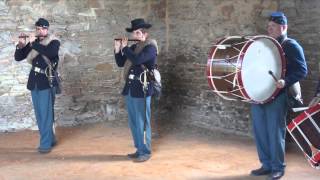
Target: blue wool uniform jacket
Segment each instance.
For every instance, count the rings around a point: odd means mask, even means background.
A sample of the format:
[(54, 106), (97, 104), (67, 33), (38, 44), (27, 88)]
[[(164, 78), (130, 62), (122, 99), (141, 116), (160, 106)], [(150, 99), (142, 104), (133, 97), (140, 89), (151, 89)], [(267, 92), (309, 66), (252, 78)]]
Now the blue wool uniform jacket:
[[(42, 57), (42, 54), (48, 57), (50, 60), (52, 64), (56, 64), (55, 67), (56, 68), (58, 64), (59, 58), (58, 53), (60, 45), (60, 42), (57, 40), (53, 40), (46, 46), (40, 44), (38, 38), (36, 41), (32, 43), (32, 47), (30, 43), (29, 43), (23, 48), (19, 49), (17, 46), (14, 57), (16, 61), (21, 61), (25, 59), (33, 48), (35, 50), (39, 53), (32, 62), (32, 66), (34, 66), (42, 69), (46, 69), (48, 65)], [(36, 86), (38, 90), (42, 90), (50, 88), (48, 79), (45, 74), (35, 72), (35, 71), (31, 70), (29, 74), (28, 82), (27, 85), (27, 89), (32, 90), (34, 90)], [(56, 85), (56, 82), (54, 82), (54, 85)]]
[(285, 88), (283, 89), (288, 89), (290, 86), (306, 77), (307, 73), (308, 73), (307, 66), (304, 54), (303, 49), (296, 40), (289, 38), (286, 37), (286, 36), (282, 36), (277, 39), (281, 45), (285, 54), (286, 62), (286, 71), (284, 81), (285, 79)]
[[(128, 74), (134, 74), (135, 77), (140, 77), (140, 75), (143, 71), (141, 64), (145, 65), (149, 70), (153, 69), (156, 61), (157, 53), (156, 47), (152, 46), (154, 45), (149, 45), (145, 46), (143, 50), (138, 54), (134, 54), (134, 50), (136, 46), (135, 44), (130, 47), (124, 47), (121, 54), (121, 50), (120, 52), (115, 54), (115, 56), (116, 62), (119, 67), (124, 67), (125, 62), (126, 60), (130, 60), (133, 64), (130, 68)], [(127, 77), (126, 80), (125, 85), (122, 92), (122, 95), (128, 95), (130, 89), (130, 94), (132, 97), (143, 98), (144, 96), (143, 88), (142, 83), (138, 80), (136, 79), (132, 80)], [(151, 85), (149, 82), (148, 87), (148, 89), (146, 95), (146, 96), (150, 96), (153, 94), (153, 90)]]

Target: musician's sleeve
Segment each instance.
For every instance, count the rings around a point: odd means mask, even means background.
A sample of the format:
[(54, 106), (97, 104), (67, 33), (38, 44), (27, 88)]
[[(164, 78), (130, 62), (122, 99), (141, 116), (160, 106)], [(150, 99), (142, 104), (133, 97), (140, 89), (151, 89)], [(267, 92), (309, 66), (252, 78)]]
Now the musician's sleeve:
[[(119, 53), (115, 53), (115, 56), (116, 62), (119, 68), (120, 67), (124, 67), (125, 62), (128, 58), (123, 51), (124, 50), (120, 50)], [(136, 46), (136, 44), (131, 45), (133, 46), (128, 47), (128, 46), (124, 48), (127, 48), (132, 51), (134, 51), (134, 50)]]
[(117, 63), (118, 67), (123, 67), (125, 63), (126, 59), (126, 58), (122, 53), (120, 50), (119, 53), (115, 53), (116, 65)]
[(28, 43), (25, 47), (21, 48), (17, 48), (19, 47), (17, 45), (16, 50), (14, 56), (14, 57), (16, 61), (20, 61), (24, 60), (32, 49), (31, 50), (30, 43)]
[(50, 59), (54, 59), (53, 58), (58, 56), (60, 44), (61, 43), (57, 40), (52, 40), (47, 46), (43, 45), (38, 42), (33, 42), (32, 44), (32, 48), (34, 49), (40, 54), (44, 55)]
[(128, 57), (129, 61), (130, 59), (134, 65), (137, 65), (142, 64), (152, 59), (155, 59), (157, 55), (156, 56), (157, 51), (156, 47), (153, 46), (153, 45), (149, 45), (145, 47), (139, 54), (135, 54), (134, 51), (127, 47), (123, 48), (123, 50), (124, 54)]
[(306, 77), (308, 71), (306, 62), (302, 47), (297, 43), (289, 43), (291, 44), (286, 47), (286, 53), (287, 59), (289, 62), (290, 69), (288, 69), (287, 74), (287, 75), (285, 78), (286, 86), (289, 87), (294, 84), (294, 83), (299, 81)]

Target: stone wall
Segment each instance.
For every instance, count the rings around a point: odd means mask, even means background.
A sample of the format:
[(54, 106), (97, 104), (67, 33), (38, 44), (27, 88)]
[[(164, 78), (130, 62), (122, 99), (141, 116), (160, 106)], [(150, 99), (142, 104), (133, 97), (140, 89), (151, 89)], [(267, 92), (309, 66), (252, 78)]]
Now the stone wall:
[[(319, 1), (312, 0), (302, 1), (298, 0), (276, 1), (269, 0), (253, 1), (209, 1), (188, 1), (169, 1), (168, 5), (170, 21), (169, 30), (169, 41), (170, 47), (168, 53), (167, 58), (171, 65), (167, 66), (168, 73), (166, 77), (170, 79), (166, 85), (170, 87), (168, 99), (171, 109), (172, 117), (180, 122), (215, 130), (220, 129), (233, 133), (251, 135), (250, 105), (240, 102), (226, 101), (211, 92), (208, 87), (205, 75), (207, 52), (211, 44), (219, 37), (235, 35), (247, 35), (266, 34), (267, 16), (273, 11), (279, 10), (285, 12), (289, 20), (289, 28), (288, 32), (289, 36), (298, 40), (304, 48), (309, 70), (308, 77), (302, 83), (302, 92), (306, 105), (310, 100), (314, 92), (317, 82), (319, 71), (318, 61), (319, 53), (316, 49), (320, 44), (317, 40), (320, 32), (318, 26), (320, 19), (316, 18), (319, 13), (317, 10), (320, 5)], [(298, 114), (290, 114), (289, 118), (295, 117)]]
[[(120, 94), (123, 83), (121, 79), (121, 70), (115, 64), (113, 53), (113, 37), (125, 35), (124, 28), (130, 25), (130, 20), (134, 17), (144, 17), (154, 23), (155, 34), (158, 38), (164, 33), (163, 22), (159, 17), (163, 16), (161, 1), (134, 1), (114, 0), (110, 1), (100, 0), (61, 0), (39, 1), (9, 0), (0, 2), (0, 36), (1, 40), (0, 71), (0, 130), (11, 130), (23, 128), (35, 128), (35, 120), (29, 91), (25, 89), (30, 66), (25, 62), (15, 62), (13, 56), (19, 32), (33, 33), (35, 21), (40, 17), (46, 17), (50, 23), (50, 31), (61, 39), (60, 60), (60, 70), (63, 81), (63, 94), (58, 96), (56, 102), (56, 117), (59, 125), (76, 125), (82, 123), (94, 122), (108, 120), (124, 120), (126, 116), (123, 99)], [(152, 9), (158, 9), (155, 13)]]
[(26, 62), (14, 62), (13, 57), (16, 38), (20, 31), (32, 33), (34, 22), (40, 17), (46, 17), (51, 23), (50, 31), (60, 37), (62, 45), (60, 53), (61, 61), (60, 70), (63, 80), (63, 94), (58, 96), (56, 106), (56, 117), (60, 125), (73, 125), (110, 120), (126, 120), (125, 102), (120, 94), (123, 84), (121, 77), (121, 70), (115, 64), (113, 54), (113, 37), (125, 35), (124, 28), (130, 26), (130, 19), (137, 17), (143, 17), (153, 24), (152, 34), (158, 41), (160, 48), (158, 63), (163, 76), (164, 94), (160, 102), (160, 118), (163, 123), (183, 123), (211, 129), (219, 129), (240, 134), (250, 134), (250, 128), (249, 105), (245, 103), (226, 101), (211, 92), (208, 87), (205, 70), (207, 61), (207, 53), (214, 41), (218, 38), (231, 35), (248, 35), (265, 34), (266, 18), (269, 13), (276, 10), (283, 10), (289, 17), (289, 35), (297, 39), (304, 46), (310, 70), (307, 80), (303, 81), (303, 94), (306, 101), (311, 99), (318, 75), (318, 64), (317, 59), (319, 52), (315, 49), (320, 45), (316, 38), (320, 33), (318, 24), (320, 20), (317, 18), (320, 2), (313, 0), (287, 0), (283, 1), (273, 0), (180, 0), (68, 0), (32, 0), (28, 1), (16, 0), (1, 0), (0, 5), (0, 48), (0, 130), (9, 130), (34, 127), (34, 117), (29, 92), (25, 89), (28, 71), (30, 67)]

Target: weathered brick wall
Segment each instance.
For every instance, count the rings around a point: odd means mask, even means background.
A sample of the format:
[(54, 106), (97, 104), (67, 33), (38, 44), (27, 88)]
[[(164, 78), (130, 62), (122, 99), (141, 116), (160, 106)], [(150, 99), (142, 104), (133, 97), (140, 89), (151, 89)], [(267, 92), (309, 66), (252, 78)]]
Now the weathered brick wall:
[(307, 80), (302, 82), (304, 99), (309, 102), (315, 86), (319, 71), (317, 59), (319, 52), (315, 49), (320, 45), (316, 38), (319, 34), (319, 18), (317, 18), (320, 2), (313, 0), (286, 0), (282, 1), (274, 0), (180, 0), (148, 0), (75, 0), (29, 1), (9, 0), (0, 2), (0, 45), (1, 49), (0, 60), (0, 129), (17, 128), (21, 124), (27, 127), (34, 125), (34, 115), (31, 107), (30, 94), (25, 88), (27, 75), (30, 67), (25, 63), (18, 63), (13, 61), (14, 45), (12, 41), (20, 31), (31, 31), (35, 20), (42, 15), (51, 21), (51, 30), (61, 38), (61, 64), (60, 69), (63, 78), (64, 93), (57, 98), (56, 111), (58, 122), (62, 125), (75, 125), (81, 123), (109, 120), (126, 120), (126, 114), (123, 99), (119, 94), (123, 84), (121, 80), (121, 70), (116, 66), (113, 56), (113, 38), (124, 34), (124, 28), (130, 26), (130, 20), (135, 17), (144, 17), (153, 24), (152, 35), (159, 41), (160, 51), (158, 61), (163, 76), (164, 94), (160, 103), (161, 114), (160, 119), (165, 123), (183, 123), (213, 129), (220, 129), (241, 134), (250, 134), (250, 120), (249, 105), (245, 103), (226, 101), (211, 92), (207, 83), (205, 71), (208, 51), (215, 40), (220, 37), (232, 35), (245, 35), (266, 34), (266, 18), (269, 13), (275, 10), (283, 10), (289, 17), (289, 35), (297, 39), (304, 47), (310, 70)]

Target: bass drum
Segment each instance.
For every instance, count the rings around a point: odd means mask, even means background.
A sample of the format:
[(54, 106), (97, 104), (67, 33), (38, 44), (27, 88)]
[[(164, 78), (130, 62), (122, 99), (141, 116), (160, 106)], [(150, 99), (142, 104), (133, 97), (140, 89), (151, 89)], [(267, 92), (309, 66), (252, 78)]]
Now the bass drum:
[(208, 83), (213, 92), (217, 94), (221, 97), (227, 100), (239, 100), (251, 103), (262, 104), (272, 100), (277, 95), (280, 90), (276, 87), (275, 78), (278, 79), (283, 78), (285, 74), (285, 66), (286, 66), (284, 54), (280, 44), (274, 39), (268, 36), (260, 36), (241, 37), (239, 36), (226, 37), (221, 40), (211, 48), (208, 55), (207, 68), (206, 70)]

